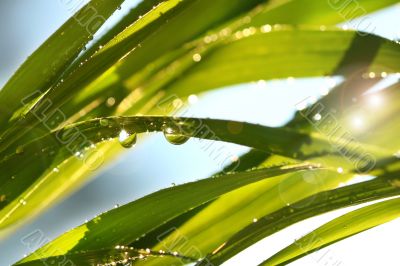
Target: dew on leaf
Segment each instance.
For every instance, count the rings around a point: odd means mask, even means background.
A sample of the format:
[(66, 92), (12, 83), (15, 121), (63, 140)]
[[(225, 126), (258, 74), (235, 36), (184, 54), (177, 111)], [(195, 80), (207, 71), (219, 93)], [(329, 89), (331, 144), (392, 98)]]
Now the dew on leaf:
[(22, 154), (24, 151), (24, 147), (22, 146), (18, 146), (16, 149), (16, 154)]
[(122, 147), (126, 148), (130, 148), (136, 144), (137, 139), (137, 135), (135, 132), (129, 133), (125, 130), (124, 129), (120, 131), (118, 139)]
[(99, 122), (101, 126), (108, 126), (109, 124), (109, 123), (108, 119), (102, 118), (102, 120), (101, 118)]
[(168, 142), (175, 145), (179, 145), (183, 144), (188, 141), (190, 137), (186, 136), (182, 134), (180, 129), (176, 126), (165, 126), (163, 129), (163, 133), (165, 137)]

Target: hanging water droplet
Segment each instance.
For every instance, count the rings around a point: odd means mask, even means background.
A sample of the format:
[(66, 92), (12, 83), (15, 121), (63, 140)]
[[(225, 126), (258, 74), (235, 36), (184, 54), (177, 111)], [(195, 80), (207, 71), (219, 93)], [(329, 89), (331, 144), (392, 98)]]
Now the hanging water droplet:
[(58, 173), (59, 172), (59, 168), (55, 167), (54, 169), (53, 167), (53, 172)]
[(163, 132), (165, 137), (168, 142), (175, 145), (179, 145), (183, 144), (188, 141), (189, 137), (182, 134), (177, 126), (166, 126), (163, 128)]
[(126, 148), (130, 148), (134, 145), (135, 145), (137, 140), (137, 136), (135, 132), (134, 132), (130, 134), (125, 130), (124, 129), (120, 132), (118, 140), (122, 147)]

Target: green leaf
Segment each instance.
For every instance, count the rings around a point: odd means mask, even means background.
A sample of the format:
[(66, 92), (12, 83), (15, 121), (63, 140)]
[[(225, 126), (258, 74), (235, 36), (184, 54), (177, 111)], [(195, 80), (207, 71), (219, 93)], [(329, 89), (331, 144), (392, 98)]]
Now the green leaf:
[(393, 220), (400, 217), (400, 198), (396, 198), (394, 199), (388, 200), (370, 205), (350, 212), (331, 221), (318, 228), (305, 236), (297, 240), (291, 245), (280, 251), (261, 264), (262, 265), (277, 265), (286, 264), (294, 260), (316, 251), (322, 248), (349, 237)]
[[(71, 62), (76, 58), (85, 45), (105, 21), (117, 8), (123, 1), (121, 0), (114, 1), (98, 0), (92, 0), (75, 14), (30, 56), (0, 91), (0, 102), (1, 110), (0, 123), (2, 130), (13, 113), (22, 106), (24, 100), (28, 98), (32, 99), (36, 92), (44, 93), (60, 76)], [(77, 7), (66, 4), (66, 8), (74, 9)]]
[[(207, 263), (210, 262), (217, 265), (227, 260), (251, 245), (272, 234), (298, 222), (333, 210), (366, 202), (378, 199), (391, 197), (399, 194), (399, 188), (395, 185), (397, 181), (390, 181), (384, 178), (378, 178), (374, 180), (326, 191), (321, 192), (282, 208), (261, 218), (255, 223), (251, 224), (230, 238), (219, 251), (214, 253), (203, 262)], [(276, 265), (274, 262), (268, 265)]]
[(67, 254), (69, 252), (95, 250), (101, 248), (111, 248), (117, 245), (127, 245), (143, 234), (166, 222), (180, 214), (211, 200), (223, 194), (250, 183), (292, 172), (309, 169), (308, 165), (277, 167), (249, 172), (233, 174), (211, 178), (178, 186), (165, 189), (113, 210), (99, 216), (88, 223), (74, 229), (39, 250), (20, 262), (26, 262), (32, 260), (39, 260), (51, 256)]

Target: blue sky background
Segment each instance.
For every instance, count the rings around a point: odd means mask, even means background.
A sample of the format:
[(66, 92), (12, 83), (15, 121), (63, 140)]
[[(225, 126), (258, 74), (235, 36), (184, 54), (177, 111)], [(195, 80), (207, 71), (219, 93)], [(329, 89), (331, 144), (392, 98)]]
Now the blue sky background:
[[(111, 208), (116, 204), (123, 204), (142, 196), (175, 183), (177, 184), (205, 177), (218, 170), (218, 165), (202, 151), (196, 141), (190, 140), (186, 144), (179, 146), (170, 145), (161, 134), (156, 134), (144, 139), (139, 137), (138, 144), (101, 173), (99, 173), (96, 179), (66, 200), (52, 208), (31, 223), (0, 243), (0, 265), (8, 265), (21, 258), (25, 254), (31, 252), (19, 242), (22, 237), (37, 229), (41, 229), (50, 240), (100, 213)], [(293, 116), (296, 103), (311, 95), (317, 96), (330, 84), (328, 79), (302, 79), (291, 82), (284, 80), (271, 81), (264, 84), (255, 83), (227, 88), (199, 96), (198, 102), (190, 106), (190, 114), (196, 116), (240, 120), (272, 126), (282, 125)], [(0, 5), (0, 86), (4, 83), (25, 59), (30, 54), (71, 15), (59, 1), (47, 0), (24, 1), (20, 0), (1, 0)], [(385, 246), (384, 256), (388, 257), (388, 265), (394, 265), (388, 256), (392, 253), (396, 256), (398, 251), (390, 249), (400, 236), (399, 224), (391, 223), (361, 235), (334, 245), (330, 249), (344, 265), (373, 265), (374, 261), (378, 262), (375, 248)], [(283, 233), (276, 234), (270, 240), (263, 241), (225, 265), (244, 265), (244, 257), (247, 265), (254, 265), (267, 255), (292, 242), (300, 231), (304, 232), (340, 213), (336, 212), (330, 216), (318, 217), (290, 228)], [(400, 5), (378, 12), (371, 17), (376, 28), (375, 33), (390, 38), (399, 37), (400, 13)], [(317, 259), (325, 249), (314, 255), (297, 261), (292, 265), (324, 265), (325, 261)], [(236, 145), (225, 144), (239, 155), (247, 149)], [(352, 250), (351, 247), (367, 243), (362, 250)], [(122, 8), (119, 15), (126, 11)], [(390, 246), (387, 241), (393, 242)]]

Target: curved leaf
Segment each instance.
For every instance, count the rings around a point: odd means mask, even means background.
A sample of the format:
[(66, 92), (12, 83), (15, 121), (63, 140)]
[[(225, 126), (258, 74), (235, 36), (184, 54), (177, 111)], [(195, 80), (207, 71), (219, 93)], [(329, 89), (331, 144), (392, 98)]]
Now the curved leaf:
[(327, 223), (301, 238), (291, 245), (280, 251), (259, 265), (277, 265), (286, 264), (294, 260), (316, 251), (331, 244), (364, 231), (388, 222), (400, 217), (400, 198), (396, 198), (367, 206), (348, 213), (333, 220)]

